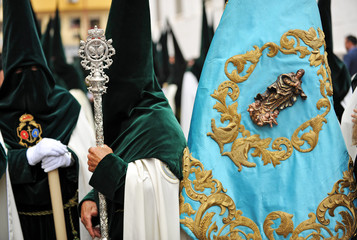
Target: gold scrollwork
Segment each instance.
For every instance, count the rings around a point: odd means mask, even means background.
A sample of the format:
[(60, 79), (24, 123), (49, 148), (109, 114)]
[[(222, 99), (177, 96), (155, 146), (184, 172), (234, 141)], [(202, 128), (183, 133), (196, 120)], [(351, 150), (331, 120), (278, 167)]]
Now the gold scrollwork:
[[(279, 236), (286, 238), (290, 235), (290, 240), (319, 239), (340, 239), (347, 240), (352, 237), (357, 227), (356, 217), (357, 209), (352, 202), (357, 198), (357, 188), (353, 172), (353, 161), (350, 159), (347, 171), (343, 172), (343, 179), (337, 181), (334, 185), (332, 190), (325, 199), (323, 199), (317, 208), (316, 213), (308, 213), (308, 219), (302, 222), (295, 228), (292, 220), (294, 216), (288, 213), (280, 211), (275, 211), (268, 214), (264, 221), (263, 226), (264, 235), (262, 235), (258, 227), (257, 223), (247, 217), (243, 216), (243, 211), (237, 210), (233, 199), (228, 196), (221, 182), (213, 177), (211, 170), (205, 170), (203, 164), (197, 159), (193, 158), (187, 147), (184, 151), (183, 162), (183, 179), (180, 185), (180, 214), (186, 214), (190, 216), (180, 220), (180, 223), (187, 227), (199, 240), (219, 239), (223, 240), (234, 239), (259, 240), (263, 239), (275, 240), (274, 233)], [(221, 211), (219, 215), (221, 216), (228, 210), (227, 217), (222, 218), (222, 228), (218, 227), (217, 222), (212, 222), (215, 212), (208, 212), (209, 209), (214, 206), (220, 207)], [(338, 212), (342, 218), (341, 223), (336, 219), (334, 233), (331, 229), (330, 220), (325, 217), (327, 213), (333, 218), (335, 216), (334, 212), (337, 207), (341, 207), (348, 210)], [(194, 210), (190, 203), (186, 203), (183, 195), (183, 191), (192, 200), (200, 204), (197, 210)], [(271, 227), (276, 219), (280, 219), (280, 225), (276, 228)], [(190, 174), (194, 174), (194, 181), (189, 179)], [(348, 194), (344, 193), (348, 188)]]
[[(331, 106), (328, 96), (332, 96), (332, 83), (330, 78), (331, 74), (327, 60), (327, 53), (321, 54), (320, 47), (325, 47), (323, 31), (318, 28), (316, 32), (312, 27), (308, 31), (300, 30), (290, 30), (282, 35), (280, 42), (280, 46), (272, 42), (268, 42), (261, 47), (253, 46), (254, 50), (249, 51), (244, 54), (236, 55), (230, 58), (226, 61), (224, 71), (229, 80), (222, 82), (211, 96), (217, 100), (213, 108), (221, 113), (220, 123), (228, 122), (227, 126), (217, 127), (215, 120), (211, 119), (211, 125), (212, 131), (207, 134), (219, 144), (221, 155), (229, 157), (241, 171), (243, 167), (256, 167), (256, 163), (248, 161), (248, 152), (255, 147), (255, 151), (250, 154), (254, 157), (261, 157), (264, 165), (270, 164), (277, 165), (291, 156), (294, 148), (300, 152), (310, 152), (316, 147), (323, 123), (327, 123), (325, 116), (329, 113)], [(266, 56), (275, 57), (280, 52), (284, 54), (299, 54), (300, 59), (310, 55), (309, 60), (311, 66), (320, 67), (316, 74), (321, 76), (320, 83), (320, 92), (322, 97), (316, 104), (317, 109), (326, 108), (325, 112), (316, 116), (300, 125), (294, 132), (290, 140), (285, 137), (280, 137), (272, 141), (272, 138), (261, 139), (259, 134), (252, 134), (241, 123), (241, 114), (237, 113), (238, 102), (236, 101), (239, 97), (240, 91), (238, 84), (247, 80), (253, 72), (265, 49), (269, 50)], [(224, 145), (232, 142), (232, 146), (230, 152), (223, 152)], [(231, 105), (227, 105), (226, 100), (229, 96), (233, 102)], [(229, 72), (228, 67), (230, 63), (236, 68)], [(274, 151), (268, 150), (271, 142)], [(308, 46), (301, 46), (301, 41), (305, 43)], [(300, 132), (306, 131), (311, 129), (300, 136)], [(309, 147), (302, 147), (306, 142)], [(246, 68), (245, 75), (240, 76)], [(240, 133), (242, 137), (237, 138)], [(308, 47), (312, 48), (311, 52)], [(250, 64), (248, 68), (248, 61)]]

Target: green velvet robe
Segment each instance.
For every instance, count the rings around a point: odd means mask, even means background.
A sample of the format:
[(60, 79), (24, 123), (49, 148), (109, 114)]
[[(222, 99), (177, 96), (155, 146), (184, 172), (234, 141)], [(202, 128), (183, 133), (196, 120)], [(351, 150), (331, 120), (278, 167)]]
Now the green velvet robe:
[(166, 164), (171, 171), (178, 179), (182, 179), (182, 158), (186, 142), (185, 138), (180, 126), (156, 80), (153, 63), (149, 0), (113, 0), (110, 10), (106, 32), (106, 38), (113, 40), (113, 46), (117, 53), (112, 58), (113, 64), (106, 72), (109, 78), (107, 93), (103, 95), (103, 114), (104, 140), (106, 144), (112, 148), (114, 153), (108, 155), (99, 163), (94, 172), (89, 183), (95, 189), (83, 199), (96, 201), (96, 190), (106, 195), (108, 211), (109, 237), (113, 239), (123, 239), (123, 211), (125, 179), (128, 164), (140, 159), (155, 158), (159, 159)]
[[(31, 212), (46, 211), (51, 209), (51, 205), (47, 175), (41, 168), (40, 163), (35, 166), (30, 166), (27, 161), (26, 154), (27, 148), (21, 144), (21, 139), (16, 132), (20, 124), (20, 117), (26, 114), (30, 114), (34, 117), (34, 121), (42, 127), (42, 138), (50, 138), (58, 140), (67, 145), (78, 120), (80, 106), (68, 91), (55, 85), (55, 81), (46, 61), (41, 45), (30, 1), (26, 0), (3, 0), (3, 52), (4, 81), (0, 89), (0, 127), (8, 152), (8, 166), (16, 204), (19, 212), (22, 229), (25, 239), (41, 239), (48, 240), (55, 239), (52, 214), (36, 216), (23, 215), (23, 212)], [(75, 196), (78, 182), (78, 161), (74, 153), (71, 154), (77, 162), (72, 167), (59, 169), (62, 191), (62, 196), (64, 203)], [(77, 212), (75, 211), (76, 203), (73, 203), (72, 216), (74, 227), (78, 232), (78, 223)], [(67, 229), (69, 239), (73, 239), (71, 228)], [(67, 225), (72, 225), (66, 209)], [(31, 132), (32, 138), (37, 138)]]
[[(19, 215), (21, 226), (25, 240), (40, 239), (46, 240), (51, 239), (56, 239), (52, 212), (50, 212), (52, 209), (47, 175), (41, 167), (41, 163), (34, 166), (30, 166), (27, 161), (26, 154), (27, 149), (9, 149), (8, 154), (8, 162), (10, 177), (16, 204)], [(73, 239), (79, 232), (79, 227), (77, 207), (78, 199), (77, 195), (78, 181), (78, 160), (75, 154), (71, 152), (75, 162), (73, 166), (66, 168), (59, 168), (59, 172), (61, 185), (62, 198), (64, 206), (71, 205), (64, 210), (65, 216), (67, 235), (67, 239)]]
[[(120, 158), (114, 154), (109, 154), (99, 163), (92, 176), (90, 183), (94, 188), (82, 201), (79, 207), (79, 211), (83, 201), (90, 200), (96, 202), (99, 207), (98, 191), (106, 196), (108, 217), (109, 237), (112, 239), (123, 239), (123, 231), (124, 197), (125, 175), (126, 170), (128, 164)], [(99, 224), (99, 216), (98, 218), (94, 218), (92, 223), (95, 225)], [(123, 177), (118, 177), (118, 173), (124, 173)]]

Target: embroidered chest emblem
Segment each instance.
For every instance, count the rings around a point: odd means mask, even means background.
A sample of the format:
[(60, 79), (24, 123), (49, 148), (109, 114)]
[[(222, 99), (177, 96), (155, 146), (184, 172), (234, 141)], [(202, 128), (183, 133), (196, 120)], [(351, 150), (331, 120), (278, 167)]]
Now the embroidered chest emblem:
[(17, 129), (17, 134), (19, 138), (20, 139), (19, 144), (26, 147), (30, 147), (35, 145), (42, 139), (41, 135), (42, 133), (42, 129), (40, 124), (36, 123), (33, 116), (29, 114), (24, 114), (19, 118), (20, 122), (19, 126)]

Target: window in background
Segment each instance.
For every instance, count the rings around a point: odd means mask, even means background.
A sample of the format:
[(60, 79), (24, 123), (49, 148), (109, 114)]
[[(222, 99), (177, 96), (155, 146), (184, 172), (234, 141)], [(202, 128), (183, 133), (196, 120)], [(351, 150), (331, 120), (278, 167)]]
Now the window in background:
[(78, 17), (74, 17), (76, 18), (71, 18), (70, 23), (70, 28), (74, 29), (79, 28), (80, 28), (80, 18)]
[(90, 21), (90, 27), (91, 29), (95, 27), (96, 25), (99, 29), (100, 27), (100, 22), (99, 18), (92, 18)]

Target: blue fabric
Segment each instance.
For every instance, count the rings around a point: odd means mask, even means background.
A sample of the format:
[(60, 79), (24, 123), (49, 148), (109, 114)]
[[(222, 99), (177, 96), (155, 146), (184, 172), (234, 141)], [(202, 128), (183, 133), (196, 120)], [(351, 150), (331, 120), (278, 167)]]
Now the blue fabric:
[[(242, 166), (241, 172), (228, 156), (221, 154), (219, 146), (207, 133), (212, 133), (211, 122), (213, 118), (217, 127), (227, 127), (230, 121), (221, 122), (221, 113), (213, 108), (218, 101), (211, 96), (221, 83), (229, 80), (224, 70), (226, 61), (233, 56), (254, 50), (254, 44), (260, 48), (266, 43), (272, 42), (280, 46), (282, 35), (290, 30), (297, 29), (307, 31), (311, 28), (318, 34), (318, 29), (322, 29), (316, 1), (312, 0), (283, 1), (277, 0), (265, 1), (261, 0), (229, 0), (206, 58), (196, 96), (188, 142), (188, 146), (193, 158), (198, 159), (203, 165), (205, 170), (211, 170), (213, 178), (221, 182), (228, 196), (234, 201), (236, 210), (242, 211), (242, 215), (253, 221), (257, 225), (261, 239), (267, 239), (263, 226), (267, 216), (274, 211), (282, 211), (292, 215), (292, 220), (295, 228), (304, 221), (309, 219), (309, 213), (315, 213), (320, 202), (326, 198), (337, 181), (343, 178), (343, 172), (347, 170), (349, 158), (332, 103), (332, 96), (327, 96), (331, 107), (322, 126), (316, 147), (311, 152), (301, 152), (294, 148), (291, 156), (275, 166), (271, 163), (264, 164), (261, 156), (253, 157), (252, 153), (257, 149), (251, 148), (247, 154), (249, 162), (256, 163), (255, 167)], [(229, 96), (225, 99), (227, 106), (237, 102), (235, 109), (241, 117), (241, 123), (252, 135), (259, 134), (261, 139), (273, 138), (267, 149), (272, 152), (278, 151), (272, 149), (272, 142), (279, 137), (285, 137), (290, 140), (295, 130), (303, 123), (325, 112), (326, 108), (317, 109), (316, 103), (323, 98), (320, 92), (320, 80), (322, 76), (317, 74), (320, 67), (310, 66), (309, 55), (300, 59), (301, 53), (287, 55), (280, 52), (274, 57), (269, 57), (267, 48), (260, 58), (255, 69), (246, 81), (237, 84), (240, 91), (238, 99), (234, 102)], [(302, 87), (308, 98), (303, 101), (300, 96), (293, 106), (282, 110), (277, 118), (278, 124), (272, 128), (268, 125), (260, 127), (253, 123), (247, 111), (249, 105), (254, 102), (254, 97), (259, 93), (263, 93), (277, 78), (280, 74), (294, 72), (301, 68), (306, 71), (302, 79)], [(227, 216), (227, 209), (220, 217), (221, 208), (215, 206), (208, 209), (204, 214), (215, 212), (210, 225), (213, 230), (216, 223), (217, 231), (201, 233), (193, 233), (188, 225), (182, 224), (188, 219), (196, 220), (198, 209), (205, 204), (192, 200), (183, 187), (184, 203), (189, 203), (196, 213), (190, 215), (181, 209), (181, 226), (192, 238), (197, 239), (207, 236), (210, 240), (215, 236), (221, 236), (228, 234), (229, 226), (217, 233), (223, 227), (222, 218)], [(336, 221), (343, 221), (337, 209), (335, 214), (327, 228), (335, 235)], [(223, 153), (232, 151), (232, 143), (224, 144)], [(198, 177), (192, 171), (188, 177), (192, 182)], [(305, 237), (313, 231), (307, 230), (298, 235)], [(239, 228), (246, 233), (253, 233), (251, 228)], [(248, 61), (241, 76), (245, 74), (251, 63)], [(299, 137), (313, 129), (309, 127), (298, 135)], [(211, 189), (206, 187), (203, 192), (209, 197)], [(286, 239), (275, 232), (274, 239)], [(227, 68), (231, 73), (235, 68), (231, 63)], [(272, 225), (272, 228), (278, 228), (280, 219)], [(324, 46), (318, 48), (323, 56)], [(322, 235), (329, 236), (326, 231), (322, 229)], [(313, 50), (300, 40), (301, 45)], [(306, 143), (301, 148), (306, 149), (310, 146)], [(288, 231), (287, 240), (293, 235)], [(244, 138), (240, 132), (237, 138)], [(234, 235), (228, 235), (234, 240)], [(238, 235), (244, 239), (242, 234)]]
[(357, 74), (357, 47), (354, 48), (349, 50), (347, 54), (344, 57), (344, 61), (349, 71), (351, 76), (353, 76), (356, 72)]

